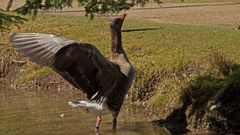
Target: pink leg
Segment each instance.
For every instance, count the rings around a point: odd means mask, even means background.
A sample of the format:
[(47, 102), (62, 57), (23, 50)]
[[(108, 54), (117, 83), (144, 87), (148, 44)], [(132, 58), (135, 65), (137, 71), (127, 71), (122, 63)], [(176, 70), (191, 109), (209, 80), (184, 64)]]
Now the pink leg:
[(98, 132), (99, 132), (101, 120), (102, 120), (102, 116), (100, 115), (98, 116), (97, 116), (96, 120), (95, 131)]

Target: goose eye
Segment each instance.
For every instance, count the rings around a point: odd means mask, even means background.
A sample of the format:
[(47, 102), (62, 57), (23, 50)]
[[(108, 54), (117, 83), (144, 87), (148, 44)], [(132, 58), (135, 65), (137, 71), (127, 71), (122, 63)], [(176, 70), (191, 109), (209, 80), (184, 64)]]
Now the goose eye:
[(119, 27), (117, 28), (121, 27), (122, 23), (122, 20), (118, 18), (113, 20), (111, 25), (115, 27)]

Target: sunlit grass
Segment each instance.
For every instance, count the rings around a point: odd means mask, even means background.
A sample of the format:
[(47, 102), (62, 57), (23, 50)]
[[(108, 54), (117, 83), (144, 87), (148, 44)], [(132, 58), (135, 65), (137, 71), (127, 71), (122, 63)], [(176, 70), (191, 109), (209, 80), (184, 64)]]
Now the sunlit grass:
[[(127, 52), (130, 58), (138, 72), (144, 72), (149, 75), (151, 73), (163, 67), (169, 67), (183, 63), (187, 63), (190, 61), (198, 61), (205, 57), (209, 54), (209, 48), (214, 48), (224, 52), (226, 55), (231, 57), (234, 61), (239, 62), (240, 54), (239, 50), (240, 44), (240, 34), (238, 30), (229, 27), (221, 26), (196, 26), (186, 25), (164, 24), (147, 21), (133, 20), (131, 18), (127, 18), (123, 27), (123, 45)], [(102, 19), (96, 18), (92, 21), (84, 17), (70, 16), (46, 15), (39, 15), (37, 19), (33, 21), (26, 22), (18, 32), (31, 32), (52, 34), (70, 39), (89, 43), (95, 45), (106, 57), (110, 58), (110, 36), (109, 27), (110, 19)]]

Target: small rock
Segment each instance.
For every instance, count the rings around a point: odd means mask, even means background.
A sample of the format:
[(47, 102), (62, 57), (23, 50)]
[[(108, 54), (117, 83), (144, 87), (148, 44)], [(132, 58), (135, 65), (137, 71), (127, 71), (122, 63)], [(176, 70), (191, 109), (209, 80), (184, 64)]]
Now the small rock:
[(63, 112), (60, 116), (62, 119), (64, 116)]
[(22, 69), (21, 68), (20, 73), (24, 72), (24, 69)]

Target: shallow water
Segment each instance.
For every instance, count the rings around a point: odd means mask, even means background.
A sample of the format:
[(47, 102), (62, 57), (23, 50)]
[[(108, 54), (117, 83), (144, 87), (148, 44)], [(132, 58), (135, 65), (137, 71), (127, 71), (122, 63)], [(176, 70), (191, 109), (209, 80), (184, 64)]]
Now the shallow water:
[[(8, 87), (4, 87), (0, 85), (0, 134), (3, 135), (33, 135), (31, 134), (48, 135), (58, 134), (65, 135), (90, 135), (96, 134), (94, 130), (95, 114), (87, 113), (79, 109), (69, 107), (67, 103), (70, 99), (56, 95), (45, 92), (33, 91), (29, 91), (14, 89)], [(141, 135), (166, 134), (163, 132), (154, 130), (150, 123), (145, 119), (137, 115), (130, 109), (123, 108), (118, 118), (118, 125), (116, 133), (112, 133), (111, 128), (112, 123), (111, 120), (111, 115), (104, 115), (102, 120), (100, 132), (99, 134), (104, 135)]]

